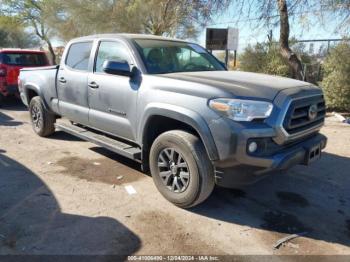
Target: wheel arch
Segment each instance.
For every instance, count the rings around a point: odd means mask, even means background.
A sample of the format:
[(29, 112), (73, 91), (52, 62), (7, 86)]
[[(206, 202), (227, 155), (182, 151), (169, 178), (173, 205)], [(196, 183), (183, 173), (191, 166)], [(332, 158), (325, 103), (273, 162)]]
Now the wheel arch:
[(46, 110), (50, 111), (51, 112), (50, 108), (48, 106), (47, 102), (46, 102), (44, 97), (42, 93), (40, 92), (40, 88), (34, 84), (32, 84), (28, 83), (28, 84), (24, 86), (25, 93), (25, 97), (27, 101), (29, 107), (30, 102), (33, 97), (38, 96), (40, 97)]
[[(155, 139), (158, 135), (164, 132), (176, 129), (184, 130), (193, 133), (199, 137), (203, 143), (210, 160), (218, 160), (218, 155), (216, 146), (209, 128), (205, 121), (198, 113), (188, 109), (172, 105), (157, 103), (148, 106), (143, 115), (141, 123), (139, 127), (138, 137), (142, 145), (143, 149), (147, 152)], [(151, 126), (157, 126), (156, 130)], [(160, 122), (162, 126), (159, 126)]]

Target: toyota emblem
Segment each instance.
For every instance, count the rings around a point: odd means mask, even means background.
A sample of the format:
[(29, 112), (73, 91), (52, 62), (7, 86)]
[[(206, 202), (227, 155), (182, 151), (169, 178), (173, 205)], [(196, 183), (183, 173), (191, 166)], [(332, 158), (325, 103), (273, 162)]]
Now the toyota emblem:
[(318, 109), (317, 105), (315, 104), (314, 104), (310, 106), (308, 112), (308, 117), (310, 121), (311, 119), (311, 121), (315, 119), (317, 117)]

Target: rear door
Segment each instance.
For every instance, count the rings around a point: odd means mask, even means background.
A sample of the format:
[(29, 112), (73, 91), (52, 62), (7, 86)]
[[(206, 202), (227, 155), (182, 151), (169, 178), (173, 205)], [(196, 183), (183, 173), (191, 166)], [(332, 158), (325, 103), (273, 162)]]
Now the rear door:
[(98, 45), (96, 53), (95, 62), (93, 73), (89, 74), (88, 80), (89, 88), (89, 103), (90, 109), (89, 118), (90, 126), (128, 140), (135, 141), (135, 135), (132, 127), (135, 120), (137, 97), (137, 93), (139, 86), (139, 82), (134, 79), (127, 76), (113, 75), (104, 73), (102, 67), (104, 61), (108, 60), (117, 61), (124, 60), (128, 62), (131, 68), (135, 63), (128, 46), (123, 42), (114, 39), (112, 40), (101, 40)]
[(88, 96), (87, 81), (89, 68), (89, 64), (93, 42), (91, 41), (84, 42), (80, 42), (72, 43), (70, 46), (65, 59), (61, 64), (57, 77), (57, 90), (59, 102), (59, 108), (61, 115), (75, 122), (88, 125), (88, 114), (89, 110), (88, 101)]

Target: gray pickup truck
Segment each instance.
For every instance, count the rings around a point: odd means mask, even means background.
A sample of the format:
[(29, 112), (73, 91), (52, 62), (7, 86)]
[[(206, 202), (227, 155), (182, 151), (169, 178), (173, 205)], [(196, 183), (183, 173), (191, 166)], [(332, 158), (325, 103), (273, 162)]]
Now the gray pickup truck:
[[(145, 172), (150, 171), (156, 186), (163, 196), (176, 205), (186, 208), (199, 204), (209, 196), (215, 184), (227, 187), (236, 187), (254, 182), (267, 175), (281, 171), (298, 164), (307, 165), (320, 157), (321, 151), (326, 146), (327, 138), (319, 133), (325, 119), (325, 104), (322, 92), (319, 88), (308, 83), (291, 79), (267, 75), (226, 70), (225, 66), (210, 53), (199, 45), (184, 41), (153, 36), (125, 34), (87, 36), (70, 41), (65, 49), (60, 66), (35, 69), (22, 69), (19, 78), (19, 88), (22, 101), (28, 106), (34, 131), (41, 136), (49, 136), (56, 130), (64, 131), (97, 144), (124, 156), (140, 162)], [(70, 121), (59, 120), (62, 116)]]

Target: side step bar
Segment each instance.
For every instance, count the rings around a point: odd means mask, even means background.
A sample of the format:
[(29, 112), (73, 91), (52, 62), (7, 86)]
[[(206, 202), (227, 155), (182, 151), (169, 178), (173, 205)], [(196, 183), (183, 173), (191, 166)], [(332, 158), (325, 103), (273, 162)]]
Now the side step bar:
[(132, 145), (116, 140), (102, 134), (97, 133), (88, 129), (70, 124), (60, 123), (55, 124), (56, 129), (70, 134), (78, 137), (84, 140), (88, 141), (105, 148), (116, 153), (128, 158), (141, 162), (141, 149)]

